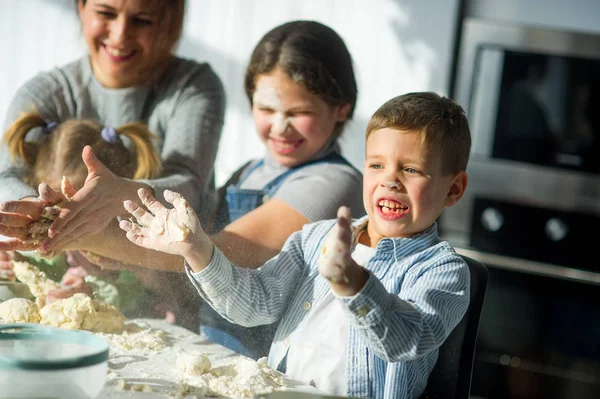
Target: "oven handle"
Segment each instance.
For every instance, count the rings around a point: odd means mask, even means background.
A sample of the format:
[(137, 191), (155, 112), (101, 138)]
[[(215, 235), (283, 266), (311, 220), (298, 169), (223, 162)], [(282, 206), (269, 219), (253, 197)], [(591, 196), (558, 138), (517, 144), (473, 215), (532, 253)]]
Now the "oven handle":
[(546, 276), (548, 277), (557, 278), (589, 284), (595, 284), (600, 285), (600, 273), (598, 273), (551, 264), (538, 262), (489, 253), (465, 248), (455, 247), (455, 250), (460, 254), (470, 257), (483, 263), (490, 267)]

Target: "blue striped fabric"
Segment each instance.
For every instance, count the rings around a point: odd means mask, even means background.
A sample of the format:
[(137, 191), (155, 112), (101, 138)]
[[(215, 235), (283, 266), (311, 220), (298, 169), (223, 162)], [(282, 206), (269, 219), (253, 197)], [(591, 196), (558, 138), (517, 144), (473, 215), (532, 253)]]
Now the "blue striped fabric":
[[(438, 348), (463, 316), (468, 306), (470, 277), (467, 265), (448, 243), (438, 238), (436, 223), (423, 232), (410, 238), (384, 238), (378, 244), (376, 253), (366, 266), (370, 277), (362, 290), (353, 297), (337, 297), (343, 304), (350, 323), (348, 350), (348, 395), (372, 398), (417, 398), (424, 388), (438, 355)], [(228, 320), (246, 326), (253, 326), (280, 321), (269, 355), (269, 366), (276, 368), (281, 365), (289, 349), (289, 337), (303, 321), (311, 307), (305, 305), (317, 302), (330, 290), (329, 283), (318, 274), (318, 259), (324, 238), (335, 224), (335, 219), (305, 225), (303, 229), (290, 236), (279, 255), (270, 260), (260, 269), (254, 270), (234, 267), (217, 248), (211, 262), (202, 272), (193, 273), (186, 263), (186, 272), (204, 300)], [(355, 226), (365, 221), (366, 217), (355, 222)]]

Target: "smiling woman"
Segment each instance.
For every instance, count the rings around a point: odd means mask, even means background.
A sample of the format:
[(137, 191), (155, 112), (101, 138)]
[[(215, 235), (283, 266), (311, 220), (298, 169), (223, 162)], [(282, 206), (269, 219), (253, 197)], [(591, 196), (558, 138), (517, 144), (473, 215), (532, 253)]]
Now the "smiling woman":
[[(19, 88), (10, 105), (5, 120), (5, 130), (24, 112), (37, 111), (50, 127), (70, 119), (89, 119), (111, 128), (134, 122), (143, 122), (159, 139), (155, 145), (164, 169), (162, 175), (149, 179), (129, 179), (104, 173), (103, 165), (94, 162), (94, 154), (90, 151), (80, 154), (87, 166), (87, 177), (84, 184), (68, 203), (49, 229), (49, 237), (39, 249), (43, 251), (69, 249), (87, 249), (80, 246), (100, 233), (107, 237), (115, 233), (106, 228), (121, 213), (124, 199), (135, 198), (138, 188), (149, 188), (159, 194), (167, 188), (177, 190), (196, 208), (214, 189), (213, 168), (224, 119), (224, 94), (221, 81), (208, 64), (177, 57), (172, 53), (182, 32), (185, 4), (184, 0), (78, 0), (76, 4), (88, 53), (85, 57), (35, 76)], [(16, 232), (13, 238), (19, 236), (18, 229), (27, 229), (29, 223), (38, 219), (44, 206), (55, 204), (39, 199), (37, 191), (22, 181), (30, 169), (23, 161), (13, 165), (6, 146), (0, 146), (0, 229)], [(115, 252), (123, 252), (123, 248), (109, 244), (106, 239), (95, 240), (96, 248), (108, 257)], [(14, 239), (0, 243), (0, 252), (23, 249), (23, 242)], [(27, 135), (27, 140), (38, 140), (53, 134), (51, 129), (32, 129)], [(130, 149), (133, 143), (126, 141), (125, 145)]]
[(130, 0), (77, 0), (78, 10), (82, 25), (84, 38), (89, 51), (90, 58), (95, 77), (106, 87), (116, 88), (133, 86), (145, 83), (153, 73), (161, 73), (171, 55), (171, 51), (181, 34), (184, 12), (184, 0), (154, 1)]
[[(93, 119), (106, 126), (117, 126), (132, 122), (145, 122), (161, 139), (157, 146), (168, 174), (154, 180), (140, 181), (101, 178), (91, 169), (88, 183), (71, 204), (70, 212), (63, 213), (49, 231), (54, 241), (46, 243), (46, 247), (61, 247), (86, 234), (101, 231), (118, 213), (124, 199), (134, 197), (139, 187), (159, 189), (178, 186), (191, 204), (198, 205), (205, 189), (212, 190), (213, 165), (223, 122), (224, 104), (222, 84), (209, 65), (174, 57), (172, 51), (182, 31), (184, 0), (157, 1), (125, 0), (78, 0), (78, 10), (89, 55), (64, 66), (36, 76), (19, 89), (9, 108), (5, 126), (9, 126), (22, 112), (36, 109), (44, 119), (58, 123), (71, 118)], [(2, 155), (0, 163), (0, 201), (16, 200), (37, 194), (21, 181), (22, 169), (11, 167), (10, 158)], [(31, 216), (40, 205), (37, 201), (22, 201), (11, 208), (17, 213)]]

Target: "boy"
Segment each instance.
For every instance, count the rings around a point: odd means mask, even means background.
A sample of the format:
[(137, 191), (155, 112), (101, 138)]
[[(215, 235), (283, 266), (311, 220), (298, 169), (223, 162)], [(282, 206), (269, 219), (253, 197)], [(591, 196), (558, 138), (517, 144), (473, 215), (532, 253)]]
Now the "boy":
[(378, 398), (415, 398), (422, 392), (437, 358), (439, 347), (463, 316), (469, 301), (469, 272), (466, 264), (450, 245), (438, 238), (436, 220), (446, 206), (452, 206), (462, 197), (467, 185), (466, 167), (470, 150), (470, 133), (463, 109), (449, 99), (433, 93), (411, 93), (391, 99), (376, 111), (367, 127), (366, 152), (363, 199), (367, 215), (351, 224), (347, 208), (340, 208), (337, 219), (308, 224), (290, 236), (281, 252), (256, 271), (234, 266), (216, 249), (202, 230), (195, 214), (180, 195), (166, 191), (165, 198), (174, 205), (174, 209), (166, 209), (152, 197), (149, 191), (140, 190), (139, 195), (152, 214), (128, 200), (124, 207), (137, 218), (139, 225), (123, 220), (121, 225), (130, 240), (138, 245), (183, 256), (188, 276), (204, 300), (228, 320), (246, 326), (280, 322), (269, 355), (269, 365), (331, 394)]

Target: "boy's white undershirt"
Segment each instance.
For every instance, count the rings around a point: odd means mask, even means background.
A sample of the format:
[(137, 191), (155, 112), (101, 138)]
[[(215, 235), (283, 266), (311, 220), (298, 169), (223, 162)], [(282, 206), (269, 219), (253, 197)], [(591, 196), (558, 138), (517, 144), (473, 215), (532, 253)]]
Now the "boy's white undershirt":
[[(349, 321), (342, 308), (341, 301), (336, 301), (331, 289), (319, 303), (313, 303), (308, 315), (300, 326), (290, 337), (290, 347), (287, 357), (287, 363), (286, 374), (300, 381), (308, 383), (325, 392), (337, 395), (346, 395), (347, 389), (347, 352)], [(375, 255), (375, 249), (357, 243), (351, 257), (360, 265), (364, 266)]]

